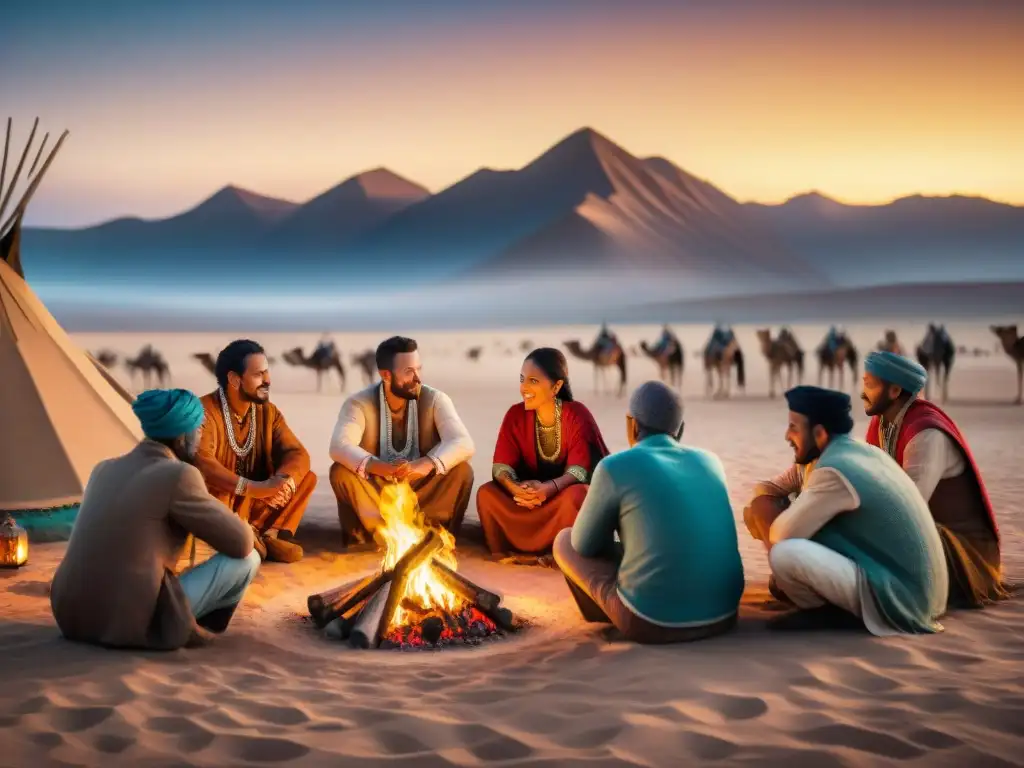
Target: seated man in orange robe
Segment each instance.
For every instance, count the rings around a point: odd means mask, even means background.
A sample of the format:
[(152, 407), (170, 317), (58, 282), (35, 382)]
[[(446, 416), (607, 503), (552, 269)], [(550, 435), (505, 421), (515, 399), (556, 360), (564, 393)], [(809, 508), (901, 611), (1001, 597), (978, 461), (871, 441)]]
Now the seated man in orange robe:
[(201, 398), (206, 417), (196, 462), (211, 493), (252, 525), (256, 539), (255, 546), (263, 558), (281, 562), (295, 562), (303, 556), (302, 547), (292, 540), (318, 479), (311, 470), (309, 454), (287, 424), (282, 414), (269, 400), (270, 378), (267, 358), (262, 347), (252, 340), (235, 340), (218, 355), (215, 368), (219, 388)]

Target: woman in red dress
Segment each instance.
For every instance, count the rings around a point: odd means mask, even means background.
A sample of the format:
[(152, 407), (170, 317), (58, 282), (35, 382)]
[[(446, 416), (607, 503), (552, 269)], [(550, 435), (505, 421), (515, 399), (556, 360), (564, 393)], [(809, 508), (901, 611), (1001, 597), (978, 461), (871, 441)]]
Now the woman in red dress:
[(520, 391), (524, 400), (508, 409), (500, 429), (493, 459), (492, 480), (478, 488), (477, 509), (488, 547), (492, 553), (521, 552), (535, 554), (549, 552), (558, 531), (572, 526), (585, 497), (592, 473), (599, 460), (609, 453), (593, 415), (583, 404), (574, 401), (568, 378), (566, 357), (556, 348), (539, 348), (529, 354), (523, 364), (520, 376)]

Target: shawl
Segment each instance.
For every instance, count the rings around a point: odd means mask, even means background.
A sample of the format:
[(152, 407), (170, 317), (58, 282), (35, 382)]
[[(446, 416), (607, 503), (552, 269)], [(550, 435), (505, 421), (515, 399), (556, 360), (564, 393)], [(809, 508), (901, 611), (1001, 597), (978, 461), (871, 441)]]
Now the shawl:
[[(966, 440), (952, 419), (934, 403), (925, 400), (915, 399), (906, 410), (899, 427), (899, 432), (893, 457), (902, 468), (904, 452), (911, 439), (926, 429), (938, 429), (950, 437), (962, 452), (966, 465), (973, 475), (992, 529), (998, 540), (999, 534), (994, 511), (990, 498), (980, 472)], [(880, 437), (880, 416), (872, 416), (867, 433), (866, 440), (869, 444), (882, 448)]]

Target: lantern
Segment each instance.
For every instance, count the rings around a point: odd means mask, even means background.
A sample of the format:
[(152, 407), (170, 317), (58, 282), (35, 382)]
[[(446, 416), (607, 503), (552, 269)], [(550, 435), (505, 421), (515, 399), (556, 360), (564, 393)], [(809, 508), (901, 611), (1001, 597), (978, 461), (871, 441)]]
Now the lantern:
[(28, 560), (28, 538), (26, 530), (17, 524), (13, 517), (7, 513), (0, 523), (0, 567), (6, 567), (10, 568), (22, 566)]

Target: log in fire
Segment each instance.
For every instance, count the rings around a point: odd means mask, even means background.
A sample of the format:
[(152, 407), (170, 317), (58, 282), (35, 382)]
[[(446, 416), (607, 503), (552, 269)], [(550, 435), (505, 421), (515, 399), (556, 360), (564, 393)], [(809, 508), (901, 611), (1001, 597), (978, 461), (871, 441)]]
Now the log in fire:
[(477, 585), (458, 572), (453, 537), (446, 529), (426, 526), (412, 488), (406, 483), (385, 485), (381, 495), (381, 534), (386, 546), (380, 571), (307, 598), (307, 608), (316, 626), (358, 648), (435, 648), (455, 644), (478, 644), (485, 639), (517, 631), (521, 626), (510, 610), (501, 606), (501, 596)]

